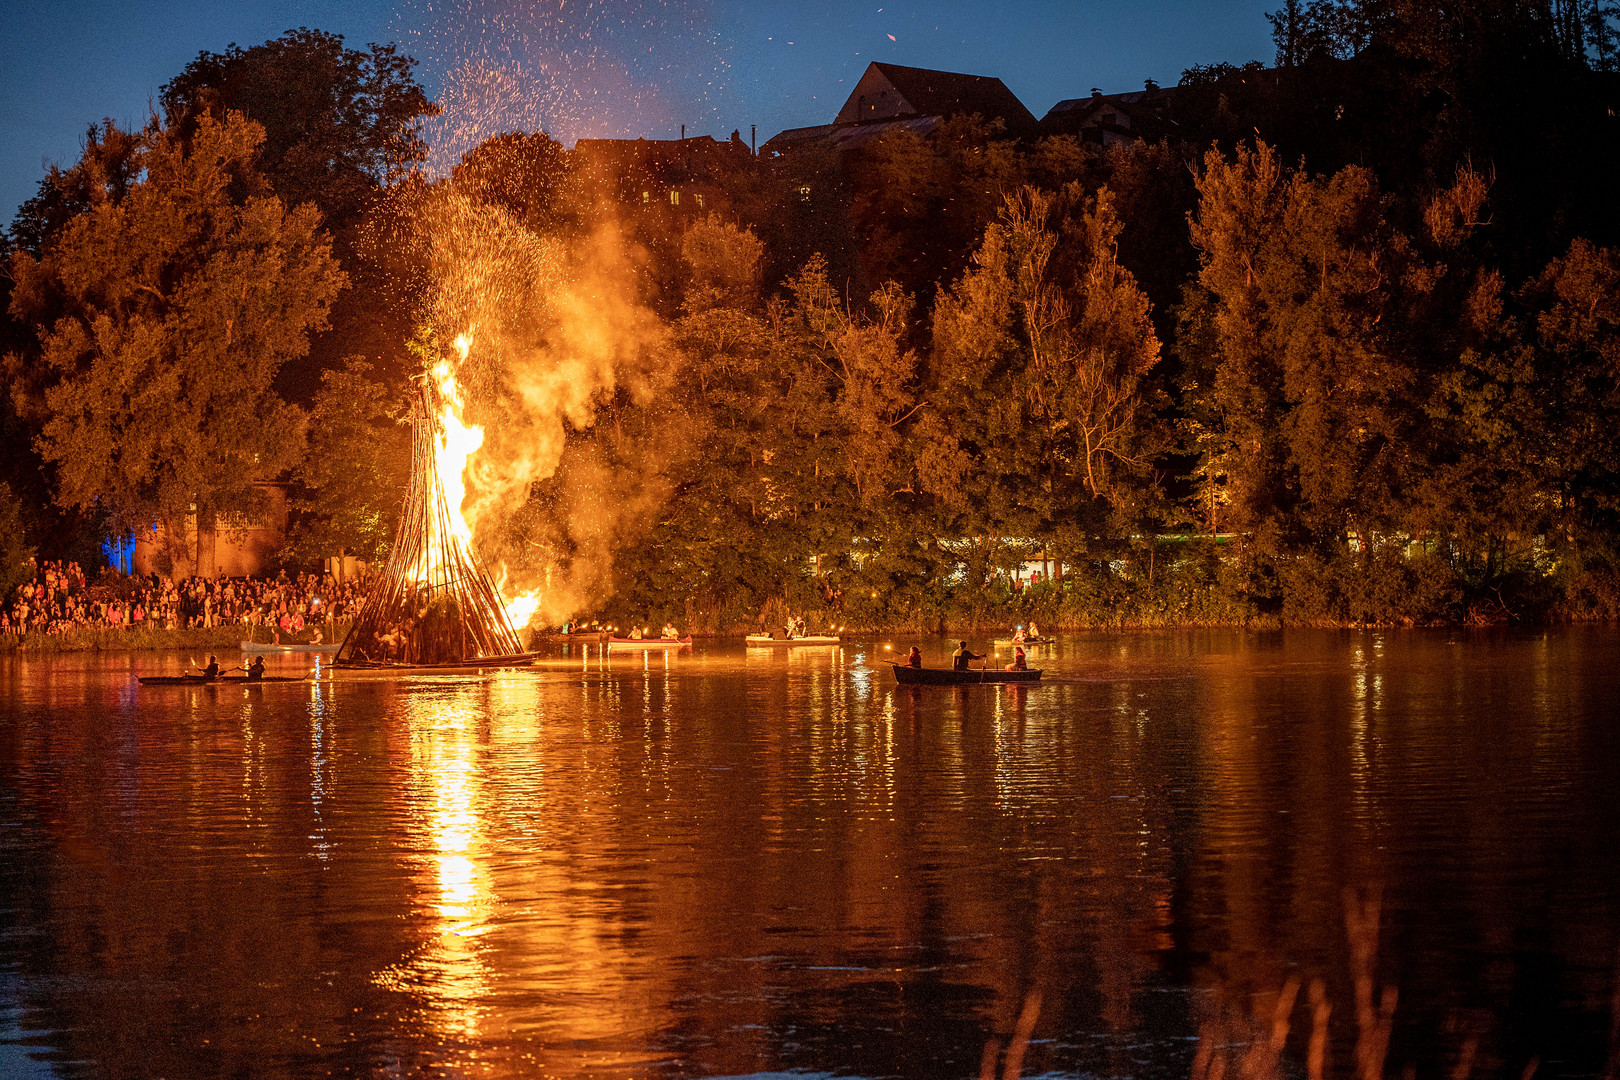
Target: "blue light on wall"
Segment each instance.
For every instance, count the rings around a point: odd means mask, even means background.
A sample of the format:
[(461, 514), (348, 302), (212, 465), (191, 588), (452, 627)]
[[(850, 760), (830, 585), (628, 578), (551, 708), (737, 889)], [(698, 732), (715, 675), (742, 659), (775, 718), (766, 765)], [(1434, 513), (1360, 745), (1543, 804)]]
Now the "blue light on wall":
[(135, 548), (134, 534), (125, 537), (114, 536), (103, 540), (101, 548), (108, 560), (109, 565), (120, 573), (127, 575), (133, 573), (133, 559)]

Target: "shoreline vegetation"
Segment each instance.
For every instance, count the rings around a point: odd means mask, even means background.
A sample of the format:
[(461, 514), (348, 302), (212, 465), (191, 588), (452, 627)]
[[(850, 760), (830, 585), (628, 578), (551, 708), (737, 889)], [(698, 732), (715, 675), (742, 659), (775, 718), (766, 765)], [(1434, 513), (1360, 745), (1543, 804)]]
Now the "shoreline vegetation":
[(870, 139), (769, 144), (594, 139), (570, 150), (543, 132), (495, 135), (432, 181), (411, 166), (430, 157), (421, 120), (436, 110), (402, 53), (347, 50), (338, 36), (312, 30), (198, 59), (163, 87), (163, 115), (132, 131), (107, 123), (87, 134), (81, 161), (49, 172), (0, 245), (0, 593), (33, 549), (93, 565), (103, 538), (159, 526), (159, 574), (203, 567), (204, 539), (285, 511), (284, 541), (261, 571), (309, 572), (335, 550), (381, 565), (410, 475), (409, 403), (419, 372), (442, 365), (465, 393), (460, 423), (486, 431), (461, 502), (484, 562), (519, 590), (544, 585), (543, 620), (675, 625), (701, 635), (784, 625), (969, 633), (1033, 619), (1053, 629), (1558, 623), (1620, 617), (1620, 223), (1606, 179), (1620, 170), (1620, 13), (1584, 0), (1587, 21), (1549, 18), (1545, 3), (1465, 4), (1435, 21), (1425, 6), (1312, 0), (1274, 15), (1276, 62), (1194, 66), (1113, 136), (1054, 117), (1031, 128), (943, 103), (932, 131), (873, 129)]
[[(914, 621), (843, 623), (842, 636), (983, 637), (1035, 621), (1048, 633), (1146, 633), (1181, 630), (1220, 629), (1262, 632), (1296, 629), (1485, 628), (1512, 625), (1603, 625), (1616, 621), (1606, 612), (1561, 612), (1559, 616), (1526, 620), (1512, 618), (1506, 609), (1476, 609), (1466, 619), (1421, 621), (1409, 618), (1286, 621), (1274, 615), (1223, 613), (1214, 602), (1200, 611), (1177, 612), (1143, 606), (1113, 612), (1083, 611), (1053, 598), (1014, 609), (987, 610), (979, 620), (944, 618), (921, 625)], [(0, 653), (43, 653), (200, 651), (235, 652), (245, 638), (242, 626), (167, 630), (152, 628), (133, 630), (82, 628), (63, 633), (31, 632), (22, 636), (0, 635)], [(546, 628), (529, 628), (522, 632), (529, 649), (572, 643), (593, 644), (608, 640), (608, 631), (577, 631), (569, 636)], [(697, 640), (738, 641), (761, 630), (753, 622), (690, 630)], [(324, 643), (341, 644), (348, 627), (339, 625)], [(820, 626), (811, 620), (810, 633), (838, 632), (835, 626)]]

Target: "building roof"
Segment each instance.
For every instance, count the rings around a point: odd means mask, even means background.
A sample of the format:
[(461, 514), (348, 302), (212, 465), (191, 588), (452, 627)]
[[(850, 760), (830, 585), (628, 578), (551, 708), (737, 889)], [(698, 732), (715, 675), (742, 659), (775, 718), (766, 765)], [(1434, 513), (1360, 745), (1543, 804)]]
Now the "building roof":
[(1159, 138), (1171, 133), (1177, 127), (1172, 113), (1178, 88), (1162, 88), (1152, 84), (1145, 90), (1105, 95), (1095, 89), (1090, 96), (1063, 100), (1054, 105), (1039, 122), (1042, 134), (1077, 134), (1086, 129), (1107, 130), (1132, 138)]
[(809, 148), (848, 150), (888, 132), (903, 130), (922, 136), (934, 131), (944, 119), (975, 114), (987, 121), (1002, 121), (1008, 135), (1023, 136), (1035, 134), (1037, 119), (999, 78), (905, 66), (871, 61), (832, 123), (784, 130), (762, 144), (759, 151), (768, 156)]
[(947, 117), (976, 114), (987, 120), (1003, 119), (1009, 133), (1020, 134), (1034, 129), (1036, 118), (999, 78), (871, 62), (834, 122), (839, 124), (899, 118), (905, 116), (932, 116)]
[(832, 124), (785, 130), (761, 145), (760, 154), (766, 156), (815, 147), (824, 149), (843, 150), (852, 149), (884, 134), (899, 131), (908, 131), (917, 136), (927, 135), (942, 123), (940, 116), (914, 116), (901, 119), (839, 125)]

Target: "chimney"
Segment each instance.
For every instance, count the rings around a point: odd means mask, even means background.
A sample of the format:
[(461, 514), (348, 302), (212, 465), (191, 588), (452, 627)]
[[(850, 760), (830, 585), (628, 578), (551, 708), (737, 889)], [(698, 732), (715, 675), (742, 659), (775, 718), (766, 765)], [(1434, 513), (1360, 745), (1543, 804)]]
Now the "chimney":
[(752, 156), (757, 156), (757, 149), (755, 145), (757, 134), (757, 125), (751, 125), (750, 148)]
[(1102, 95), (1101, 88), (1093, 87), (1090, 92), (1093, 98), (1100, 98)]
[(1159, 86), (1155, 80), (1151, 78), (1147, 78), (1145, 81), (1145, 89), (1150, 93), (1158, 90)]
[(680, 125), (680, 139), (684, 141), (686, 137), (686, 126), (684, 123)]

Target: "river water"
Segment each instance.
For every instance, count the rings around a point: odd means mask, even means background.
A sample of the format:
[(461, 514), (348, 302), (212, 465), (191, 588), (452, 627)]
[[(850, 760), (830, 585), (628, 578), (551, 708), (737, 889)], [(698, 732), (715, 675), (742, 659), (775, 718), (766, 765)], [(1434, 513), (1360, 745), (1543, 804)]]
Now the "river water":
[[(1034, 687), (897, 688), (882, 661), (910, 639), (773, 653), (719, 642), (676, 654), (588, 659), (561, 651), (536, 669), (495, 675), (198, 688), (139, 687), (135, 674), (175, 672), (186, 657), (154, 654), (0, 659), (0, 1076), (977, 1076), (987, 1040), (1006, 1039), (1032, 989), (1041, 995), (1023, 1076), (1185, 1077), (1204, 1038), (1225, 1043), (1293, 977), (1326, 989), (1329, 1074), (1350, 1075), (1358, 1029), (1345, 900), (1383, 905), (1373, 978), (1398, 992), (1387, 1074), (1448, 1077), (1468, 1046), (1474, 1076), (1599, 1076), (1610, 1054), (1620, 931), (1620, 631), (1566, 629), (1529, 632), (1208, 632), (1074, 636), (1034, 658), (1047, 677)], [(1311, 1012), (1300, 990), (1284, 1068), (1302, 1076)]]

